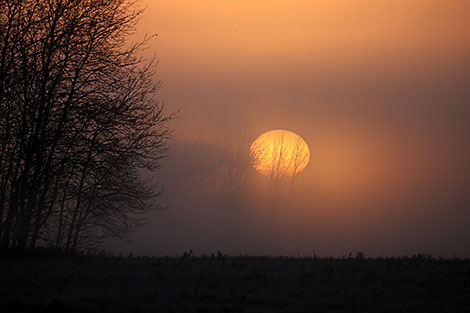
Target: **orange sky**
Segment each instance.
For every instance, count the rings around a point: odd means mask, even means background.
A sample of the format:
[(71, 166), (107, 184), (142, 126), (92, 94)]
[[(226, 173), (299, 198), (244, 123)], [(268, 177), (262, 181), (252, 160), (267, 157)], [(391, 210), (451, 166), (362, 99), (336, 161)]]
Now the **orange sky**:
[[(387, 1), (365, 0), (143, 0), (142, 4), (147, 6), (136, 35), (158, 33), (148, 52), (155, 52), (159, 60), (158, 77), (164, 84), (159, 95), (170, 111), (180, 109), (180, 118), (171, 124), (175, 130), (167, 166), (162, 173), (163, 184), (167, 189), (168, 212), (158, 212), (151, 220), (144, 236), (166, 236), (170, 242), (141, 243), (142, 251), (153, 252), (157, 250), (174, 252), (195, 247), (202, 251), (226, 247), (232, 251), (260, 253), (294, 253), (299, 250), (310, 251), (313, 245), (326, 253), (339, 253), (362, 246), (377, 254), (380, 246), (390, 253), (404, 253), (422, 248), (434, 254), (468, 253), (469, 241), (461, 236), (470, 225), (469, 181), (470, 85), (470, 2), (466, 0), (403, 0)], [(310, 144), (312, 159), (299, 184), (298, 204), (289, 214), (263, 219), (242, 212), (253, 204), (245, 203), (236, 208), (228, 201), (231, 212), (215, 210), (226, 202), (218, 203), (210, 193), (196, 205), (197, 200), (178, 196), (196, 179), (198, 188), (215, 177), (208, 174), (224, 165), (220, 143), (230, 147), (239, 137), (249, 142), (265, 130), (288, 129), (300, 134)], [(251, 239), (254, 235), (238, 238), (238, 228), (247, 228), (247, 233), (264, 228), (266, 232), (256, 245)], [(231, 220), (233, 229), (213, 226)], [(177, 233), (183, 227), (192, 241)], [(283, 230), (278, 230), (280, 221), (290, 221)], [(294, 237), (297, 242), (290, 251), (288, 247)], [(316, 228), (305, 225), (309, 220)], [(212, 242), (211, 235), (221, 239)]]
[[(416, 84), (422, 88), (434, 83), (441, 77), (457, 75), (455, 68), (468, 67), (470, 6), (467, 0), (361, 1), (335, 0), (311, 1), (251, 0), (231, 1), (207, 0), (143, 1), (147, 9), (139, 25), (138, 34), (157, 33), (159, 37), (152, 42), (150, 52), (156, 52), (159, 59), (159, 77), (166, 83), (161, 94), (171, 108), (181, 108), (183, 115), (191, 116), (194, 123), (181, 119), (176, 132), (183, 137), (199, 135), (194, 129), (210, 133), (227, 123), (221, 115), (227, 112), (240, 119), (244, 127), (248, 115), (257, 120), (264, 118), (266, 102), (279, 102), (283, 114), (286, 105), (290, 105), (295, 112), (297, 103), (307, 102), (311, 105), (323, 105), (332, 99), (320, 99), (320, 95), (305, 95), (305, 90), (335, 88), (341, 91), (359, 90), (354, 84), (363, 83), (362, 88), (375, 89), (361, 95), (366, 96), (380, 88), (393, 92), (387, 85)], [(222, 112), (216, 112), (222, 101), (221, 99), (241, 98)], [(216, 117), (209, 123), (204, 122), (205, 110), (215, 110)], [(353, 95), (350, 102), (368, 102)], [(188, 105), (188, 97), (198, 105)], [(383, 106), (378, 100), (374, 105)]]
[(169, 62), (182, 61), (184, 65), (195, 62), (194, 66), (223, 63), (229, 67), (252, 66), (260, 63), (309, 63), (317, 60), (354, 59), (374, 56), (429, 57), (437, 55), (452, 56), (468, 52), (468, 40), (462, 41), (468, 33), (469, 9), (468, 0), (412, 0), (385, 1), (363, 0), (356, 1), (340, 0), (325, 0), (321, 1), (301, 0), (284, 1), (278, 0), (249, 0), (233, 1), (205, 0), (163, 1), (144, 1), (149, 7), (140, 25), (140, 30), (159, 34), (160, 38), (156, 44), (160, 58)]

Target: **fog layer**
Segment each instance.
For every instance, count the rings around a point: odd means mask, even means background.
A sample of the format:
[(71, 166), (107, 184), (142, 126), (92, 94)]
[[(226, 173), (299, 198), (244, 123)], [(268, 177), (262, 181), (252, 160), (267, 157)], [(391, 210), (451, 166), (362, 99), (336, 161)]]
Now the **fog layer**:
[[(165, 168), (155, 176), (166, 189), (161, 201), (168, 207), (151, 215), (147, 226), (135, 234), (130, 244), (119, 245), (116, 250), (160, 255), (175, 254), (191, 249), (198, 253), (210, 253), (218, 250), (232, 254), (304, 254), (339, 255), (362, 251), (369, 255), (396, 255), (420, 253), (448, 256), (469, 254), (470, 198), (469, 194), (470, 72), (469, 5), (467, 1), (354, 1), (354, 5), (349, 1), (185, 1), (150, 1), (137, 35), (156, 32), (158, 36), (151, 46), (159, 59), (159, 78), (165, 81), (160, 96), (170, 110), (180, 109), (180, 118), (172, 124), (175, 130)], [(263, 131), (280, 128), (291, 130), (301, 135), (311, 147), (310, 165), (294, 182), (283, 180), (274, 184), (254, 170), (250, 163), (248, 146)]]

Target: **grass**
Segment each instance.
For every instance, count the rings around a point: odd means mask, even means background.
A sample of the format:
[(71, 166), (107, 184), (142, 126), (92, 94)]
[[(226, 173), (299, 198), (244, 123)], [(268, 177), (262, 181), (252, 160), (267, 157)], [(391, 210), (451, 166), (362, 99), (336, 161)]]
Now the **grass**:
[(8, 256), (0, 259), (0, 312), (262, 312), (470, 312), (470, 259), (436, 259), (423, 254), (412, 257), (367, 259), (363, 254), (345, 258), (295, 257), (271, 257), (227, 256), (219, 252), (211, 256), (195, 257), (189, 251), (179, 258), (87, 256), (32, 256), (28, 257)]

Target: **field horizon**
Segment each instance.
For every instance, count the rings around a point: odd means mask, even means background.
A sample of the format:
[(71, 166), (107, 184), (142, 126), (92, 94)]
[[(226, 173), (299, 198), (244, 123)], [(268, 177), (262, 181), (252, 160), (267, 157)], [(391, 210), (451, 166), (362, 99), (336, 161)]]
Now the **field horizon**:
[(309, 256), (302, 257), (228, 256), (220, 252), (205, 256), (193, 256), (189, 251), (178, 257), (167, 257), (101, 256), (97, 255), (8, 257), (0, 257), (0, 308), (2, 312), (399, 312), (468, 312), (470, 308), (467, 297), (470, 293), (470, 259), (443, 259), (419, 254), (411, 257), (367, 258), (362, 254), (340, 258)]

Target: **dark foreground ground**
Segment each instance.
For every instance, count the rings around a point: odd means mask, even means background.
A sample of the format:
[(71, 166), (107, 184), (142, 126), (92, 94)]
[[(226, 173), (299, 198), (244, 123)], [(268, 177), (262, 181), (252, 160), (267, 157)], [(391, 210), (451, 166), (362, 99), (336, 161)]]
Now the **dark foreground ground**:
[(438, 260), (426, 258), (378, 259), (359, 259), (275, 258), (253, 257), (219, 257), (194, 258), (121, 258), (99, 257), (59, 257), (0, 258), (0, 312), (242, 312), (470, 312), (470, 260)]

